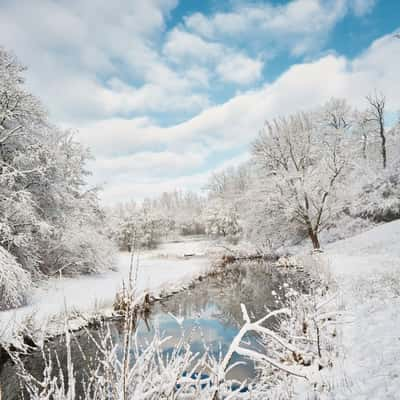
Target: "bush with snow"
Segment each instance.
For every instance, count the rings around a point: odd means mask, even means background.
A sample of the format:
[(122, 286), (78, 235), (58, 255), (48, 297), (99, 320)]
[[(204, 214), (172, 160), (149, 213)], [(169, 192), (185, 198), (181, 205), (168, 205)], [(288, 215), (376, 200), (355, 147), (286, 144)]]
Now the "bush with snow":
[(74, 222), (68, 224), (57, 241), (57, 244), (52, 247), (50, 252), (47, 256), (50, 263), (53, 259), (51, 273), (55, 273), (59, 272), (65, 275), (71, 275), (103, 272), (110, 269), (113, 269), (116, 264), (116, 249), (112, 242), (108, 239), (96, 229), (90, 226)]
[(388, 222), (400, 218), (400, 161), (397, 164), (390, 168), (385, 169), (382, 173), (375, 177), (373, 181), (368, 183), (364, 186), (357, 202), (352, 207), (352, 213), (357, 216), (377, 222)]
[(31, 284), (29, 273), (24, 270), (17, 262), (14, 256), (13, 256), (6, 250), (0, 246), (0, 311), (3, 310), (20, 306), (25, 303), (28, 290)]
[(225, 202), (221, 199), (217, 199), (209, 203), (211, 204), (204, 210), (204, 217), (206, 230), (206, 234), (213, 238), (222, 238), (231, 243), (237, 243), (241, 237), (242, 229), (240, 222), (238, 213), (232, 205), (223, 203)]

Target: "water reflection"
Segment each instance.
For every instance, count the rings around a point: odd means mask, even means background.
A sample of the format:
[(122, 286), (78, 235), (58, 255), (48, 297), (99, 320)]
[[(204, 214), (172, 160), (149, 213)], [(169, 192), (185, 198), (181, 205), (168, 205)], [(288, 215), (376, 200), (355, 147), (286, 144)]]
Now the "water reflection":
[[(171, 337), (163, 349), (166, 354), (170, 353), (183, 336), (193, 352), (203, 353), (207, 351), (217, 359), (225, 355), (231, 342), (238, 332), (243, 322), (240, 304), (245, 304), (251, 318), (255, 320), (262, 317), (272, 310), (282, 306), (277, 298), (285, 298), (285, 293), (290, 287), (300, 289), (304, 287), (304, 277), (291, 273), (273, 272), (268, 264), (254, 264), (250, 266), (242, 265), (230, 270), (228, 274), (210, 277), (196, 284), (194, 288), (177, 294), (155, 305), (146, 321), (140, 321), (138, 325), (138, 336), (142, 344), (151, 341), (156, 331), (163, 337)], [(241, 381), (255, 377), (256, 372), (253, 364), (247, 360), (241, 359), (236, 354), (231, 362), (242, 361), (246, 364), (235, 367), (227, 377)], [(247, 338), (248, 345), (257, 350), (264, 351), (258, 341), (258, 336), (250, 335)], [(270, 319), (269, 327), (275, 329), (276, 321)], [(122, 340), (121, 332), (117, 340)]]
[[(223, 357), (243, 322), (240, 304), (245, 304), (252, 319), (259, 319), (268, 312), (282, 305), (277, 303), (277, 298), (284, 298), (288, 287), (304, 288), (306, 277), (298, 274), (273, 271), (267, 264), (254, 264), (250, 265), (242, 265), (230, 270), (228, 274), (212, 276), (198, 283), (193, 288), (174, 295), (163, 301), (156, 303), (145, 320), (140, 320), (137, 327), (137, 336), (141, 345), (151, 342), (156, 330), (162, 338), (170, 335), (171, 339), (164, 344), (163, 351), (165, 355), (171, 354), (177, 344), (182, 338), (189, 343), (192, 351), (201, 353), (210, 352), (216, 359)], [(83, 330), (75, 334), (75, 338), (72, 342), (72, 350), (75, 369), (80, 375), (77, 382), (86, 375), (89, 367), (95, 359), (96, 346)], [(0, 370), (0, 380), (2, 384), (4, 398), (12, 400), (19, 397), (15, 389), (19, 386), (14, 367), (9, 363)], [(254, 377), (256, 373), (254, 365), (245, 359), (246, 363), (231, 370), (228, 377), (240, 381)], [(44, 367), (42, 355), (38, 351), (26, 358), (26, 367), (35, 377), (40, 378)], [(66, 364), (65, 344), (62, 337), (48, 343), (47, 348), (51, 353), (57, 353), (62, 366)], [(117, 321), (109, 323), (115, 342), (123, 342), (123, 324)], [(251, 347), (263, 351), (256, 335), (245, 338)], [(269, 327), (274, 328), (275, 320), (269, 321)], [(95, 336), (99, 332), (95, 330), (90, 333)], [(232, 362), (238, 361), (236, 354)], [(77, 393), (81, 392), (78, 386)]]

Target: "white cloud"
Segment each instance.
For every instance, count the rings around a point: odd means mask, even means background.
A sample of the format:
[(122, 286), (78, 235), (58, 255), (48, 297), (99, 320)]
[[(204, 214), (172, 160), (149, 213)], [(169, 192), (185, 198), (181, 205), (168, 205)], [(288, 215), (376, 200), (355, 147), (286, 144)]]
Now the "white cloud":
[(259, 80), (261, 77), (263, 65), (261, 61), (257, 60), (253, 60), (240, 54), (236, 54), (231, 57), (228, 57), (219, 63), (217, 67), (217, 71), (223, 80), (240, 84), (247, 84)]
[(209, 70), (208, 75), (215, 74), (221, 81), (234, 83), (240, 85), (248, 85), (260, 79), (262, 73), (263, 63), (261, 60), (252, 58), (246, 55), (240, 50), (232, 48), (223, 44), (203, 39), (201, 36), (186, 31), (181, 28), (175, 28), (170, 33), (163, 49), (164, 54), (171, 60), (182, 65), (201, 64), (208, 66)]
[(319, 48), (335, 25), (348, 13), (352, 12), (357, 16), (362, 16), (373, 8), (375, 0), (293, 0), (283, 4), (273, 5), (269, 3), (254, 3), (238, 2), (231, 12), (217, 12), (209, 17), (198, 12), (185, 18), (185, 25), (187, 29), (209, 39), (220, 39), (246, 41), (249, 45), (257, 43), (270, 51), (276, 48), (287, 48), (293, 53), (297, 55), (305, 54), (309, 51)]
[[(337, 21), (351, 9), (357, 15), (363, 15), (373, 8), (374, 0), (294, 0), (285, 5), (273, 6), (267, 4), (238, 2), (230, 12), (216, 13), (208, 17), (198, 13), (187, 17), (185, 22), (167, 32), (166, 20), (179, 0), (120, 0), (116, 3), (108, 0), (87, 1), (71, 0), (52, 1), (2, 0), (0, 4), (0, 34), (2, 45), (14, 50), (24, 63), (28, 65), (28, 83), (33, 92), (39, 94), (50, 111), (53, 119), (64, 122), (88, 121), (103, 118), (162, 113), (193, 115), (209, 106), (212, 101), (214, 83), (218, 81), (239, 85), (250, 85), (258, 81), (266, 57), (271, 57), (279, 43), (289, 47), (294, 54), (304, 54), (311, 48), (318, 46)], [(248, 52), (237, 46), (250, 45), (259, 42), (268, 55)]]
[(54, 1), (44, 0), (38, 2), (5, 0), (0, 3), (0, 34), (2, 45), (15, 51), (22, 61), (29, 66), (27, 74), (30, 88), (41, 97), (51, 112), (52, 117), (60, 121), (80, 121), (118, 114), (129, 115), (150, 112), (192, 112), (200, 110), (209, 104), (207, 93), (194, 93), (193, 89), (205, 80), (197, 74), (193, 79), (193, 73), (171, 69), (156, 49), (160, 34), (165, 33), (165, 17), (175, 6), (178, 0), (122, 0), (117, 3), (104, 0), (96, 1), (95, 5), (89, 1), (67, 0)]
[(162, 175), (165, 176), (174, 175), (200, 167), (204, 164), (204, 153), (200, 152), (195, 153), (191, 152), (177, 153), (170, 151), (143, 151), (124, 156), (118, 156), (111, 158), (97, 158), (92, 165), (97, 175), (106, 181), (116, 176), (122, 177), (137, 176), (144, 176), (149, 179)]
[(80, 137), (84, 142), (93, 146), (98, 153), (113, 151), (120, 152), (124, 149), (129, 152), (153, 146), (176, 147), (186, 148), (194, 143), (207, 147), (211, 150), (223, 150), (236, 146), (240, 146), (252, 139), (262, 125), (265, 119), (316, 106), (333, 96), (345, 97), (355, 104), (362, 106), (366, 94), (375, 89), (383, 91), (388, 99), (388, 107), (396, 111), (400, 102), (400, 93), (397, 89), (400, 78), (397, 67), (400, 62), (400, 42), (389, 35), (376, 41), (363, 53), (353, 61), (349, 61), (345, 57), (331, 54), (312, 62), (292, 66), (274, 82), (258, 89), (239, 94), (223, 104), (210, 107), (183, 123), (163, 128), (147, 118), (129, 120), (121, 119), (106, 120), (87, 125), (80, 131)]
[(186, 189), (187, 190), (200, 191), (204, 186), (209, 175), (206, 173), (197, 173), (199, 174), (183, 175), (175, 178), (154, 180), (155, 179), (148, 179), (145, 181), (121, 181), (113, 182), (100, 194), (102, 202), (105, 204), (113, 204), (121, 202), (126, 202), (132, 199), (141, 200), (147, 197), (154, 197), (164, 192)]
[[(271, 119), (280, 115), (315, 107), (332, 97), (344, 97), (357, 106), (365, 106), (365, 95), (376, 89), (386, 94), (388, 111), (397, 111), (400, 103), (400, 93), (397, 89), (400, 85), (400, 77), (397, 67), (400, 63), (400, 41), (389, 35), (374, 42), (367, 50), (351, 61), (342, 56), (330, 54), (312, 62), (292, 66), (274, 82), (258, 89), (239, 94), (223, 104), (211, 107), (183, 123), (167, 127), (161, 127), (149, 119), (99, 121), (94, 125), (88, 125), (82, 132), (86, 142), (94, 146), (97, 154), (108, 153), (112, 148), (117, 153), (123, 151), (133, 153), (160, 146), (160, 152), (188, 152), (192, 154), (200, 153), (199, 165), (204, 165), (206, 159), (214, 154), (222, 154), (236, 152), (248, 145), (254, 138), (266, 119)], [(163, 180), (160, 175), (156, 181), (149, 178), (151, 173), (140, 174), (136, 168), (136, 178), (142, 179), (140, 185), (134, 187), (143, 189), (147, 194), (170, 188), (179, 183), (185, 187), (192, 188), (189, 177)], [(112, 198), (106, 187), (106, 196)], [(147, 183), (143, 184), (144, 179), (150, 179)], [(127, 189), (119, 188), (126, 193)], [(200, 179), (197, 174), (195, 180)]]
[(165, 55), (176, 62), (182, 62), (182, 60), (191, 60), (204, 63), (211, 62), (220, 57), (223, 50), (222, 46), (220, 44), (209, 42), (197, 35), (183, 30), (179, 28), (174, 28), (168, 35), (163, 51)]
[[(109, 202), (153, 195), (161, 191), (178, 188), (199, 189), (205, 182), (216, 159), (239, 153), (251, 142), (266, 119), (317, 105), (333, 96), (345, 97), (356, 104), (362, 104), (367, 93), (376, 89), (386, 93), (388, 107), (397, 112), (400, 101), (398, 66), (400, 62), (400, 41), (389, 36), (379, 39), (353, 61), (339, 55), (331, 54), (309, 62), (292, 66), (273, 82), (266, 84), (261, 80), (264, 63), (283, 48), (299, 56), (319, 48), (337, 22), (349, 13), (362, 17), (373, 9), (375, 0), (294, 0), (282, 5), (257, 2), (236, 1), (231, 11), (221, 12), (208, 16), (198, 13), (191, 15), (167, 33), (165, 21), (178, 0), (120, 0), (116, 3), (106, 0), (97, 0), (95, 8), (92, 2), (75, 0), (43, 0), (36, 2), (25, 0), (1, 0), (0, 5), (0, 35), (2, 44), (14, 50), (29, 67), (28, 82), (33, 91), (41, 96), (55, 120), (68, 123), (79, 129), (78, 138), (92, 149), (98, 160), (91, 164), (97, 173), (91, 182), (107, 182), (104, 199)], [(253, 89), (240, 92), (223, 104), (213, 105), (213, 85), (224, 88), (226, 84)], [(161, 112), (166, 119), (156, 119)], [(167, 121), (183, 121), (168, 125)]]

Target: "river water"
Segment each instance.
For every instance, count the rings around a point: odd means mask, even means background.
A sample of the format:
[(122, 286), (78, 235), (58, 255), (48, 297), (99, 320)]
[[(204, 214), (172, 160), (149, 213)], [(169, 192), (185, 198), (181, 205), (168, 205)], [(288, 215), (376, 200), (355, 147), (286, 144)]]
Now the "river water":
[[(142, 343), (150, 342), (156, 330), (162, 338), (170, 335), (171, 339), (164, 346), (163, 350), (166, 354), (170, 353), (182, 336), (189, 342), (192, 351), (202, 353), (207, 349), (217, 358), (223, 356), (243, 323), (240, 303), (245, 304), (251, 319), (259, 319), (272, 310), (283, 306), (279, 298), (284, 299), (290, 289), (303, 290), (307, 287), (307, 277), (301, 273), (279, 272), (266, 263), (252, 263), (232, 268), (227, 274), (212, 276), (199, 281), (193, 287), (154, 304), (146, 320), (140, 320), (137, 327), (137, 336)], [(81, 377), (96, 352), (96, 346), (83, 330), (74, 334), (74, 338), (71, 343), (75, 369)], [(2, 366), (0, 377), (4, 400), (13, 400), (18, 398), (19, 386), (14, 367), (9, 362)], [(229, 377), (241, 381), (254, 378), (257, 372), (253, 363), (243, 359), (244, 364), (237, 366), (230, 372)], [(26, 358), (25, 366), (33, 375), (40, 377), (44, 367), (43, 356), (37, 351)], [(65, 365), (66, 361), (65, 345), (61, 337), (47, 343), (46, 349), (57, 353), (60, 365)], [(120, 322), (110, 322), (115, 342), (122, 341), (123, 335)], [(247, 339), (249, 345), (262, 351), (257, 337), (250, 335)], [(275, 329), (276, 321), (269, 321), (269, 327)], [(231, 362), (239, 361), (238, 355)], [(96, 335), (96, 330), (91, 330), (92, 334)]]

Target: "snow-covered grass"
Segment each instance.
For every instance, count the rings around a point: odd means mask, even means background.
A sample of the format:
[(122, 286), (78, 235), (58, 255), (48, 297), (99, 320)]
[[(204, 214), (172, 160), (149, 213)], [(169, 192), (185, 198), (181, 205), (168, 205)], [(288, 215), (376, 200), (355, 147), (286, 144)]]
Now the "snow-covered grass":
[(359, 400), (370, 399), (389, 400), (400, 399), (400, 274), (400, 221), (395, 221), (380, 226), (351, 238), (328, 245), (324, 257), (330, 265), (331, 270), (341, 290), (344, 304), (351, 315), (342, 325), (342, 361), (336, 365), (331, 376), (326, 378), (331, 381), (331, 391), (326, 398), (338, 400), (346, 399)]
[[(82, 276), (77, 278), (55, 277), (41, 283), (31, 290), (29, 301), (27, 306), (11, 310), (0, 312), (0, 337), (4, 340), (18, 330), (29, 321), (30, 328), (41, 327), (47, 322), (53, 321), (48, 328), (51, 331), (56, 329), (56, 323), (59, 315), (64, 313), (66, 309), (70, 312), (76, 311), (80, 313), (92, 314), (100, 311), (104, 313), (110, 310), (117, 292), (121, 287), (123, 281), (128, 282), (130, 259), (130, 253), (119, 253), (118, 270), (101, 274)], [(205, 240), (190, 240), (183, 242), (175, 242), (162, 244), (157, 250), (143, 251), (137, 256), (139, 264), (137, 287), (137, 293), (149, 291), (155, 294), (173, 289), (183, 285), (195, 277), (204, 274), (210, 265), (210, 261), (206, 255), (209, 242)], [(186, 254), (195, 254), (186, 258)]]

